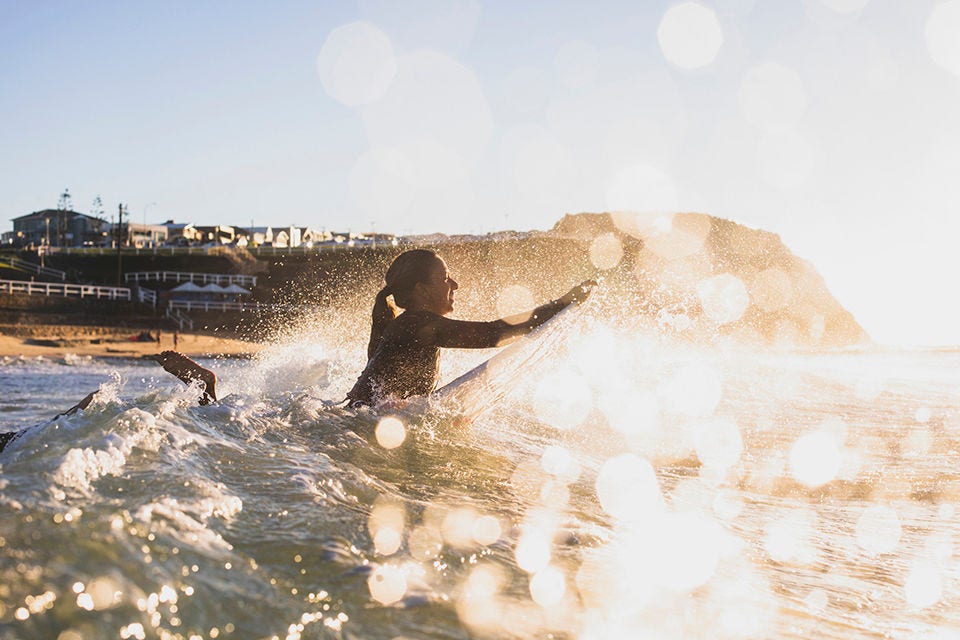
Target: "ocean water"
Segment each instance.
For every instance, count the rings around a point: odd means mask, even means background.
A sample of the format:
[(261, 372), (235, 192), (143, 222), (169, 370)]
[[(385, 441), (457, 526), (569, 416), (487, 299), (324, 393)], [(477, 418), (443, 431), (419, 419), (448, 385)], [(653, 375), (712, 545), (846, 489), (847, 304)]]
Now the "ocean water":
[[(77, 358), (0, 360), (0, 425), (30, 430), (0, 454), (0, 639), (207, 638), (954, 638), (960, 637), (960, 352), (928, 350), (801, 351), (689, 345), (652, 334), (624, 331), (584, 317), (532, 350), (541, 361), (506, 363), (491, 384), (510, 392), (467, 426), (458, 416), (465, 407), (417, 402), (380, 413), (337, 406), (357, 374), (363, 347), (318, 339), (278, 345), (251, 360), (202, 360), (220, 376), (221, 403), (197, 407), (197, 393), (147, 362)], [(480, 361), (485, 353), (446, 353), (443, 368), (452, 377)], [(95, 402), (78, 415), (48, 420), (97, 387)]]

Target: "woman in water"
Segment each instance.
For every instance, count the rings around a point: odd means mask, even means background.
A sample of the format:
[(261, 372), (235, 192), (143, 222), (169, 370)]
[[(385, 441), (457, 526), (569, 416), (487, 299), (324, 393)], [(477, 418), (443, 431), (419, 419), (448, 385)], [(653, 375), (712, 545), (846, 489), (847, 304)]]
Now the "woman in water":
[[(586, 300), (596, 283), (588, 280), (574, 287), (562, 297), (536, 308), (523, 316), (484, 322), (454, 320), (445, 317), (454, 309), (454, 293), (460, 285), (451, 277), (445, 262), (433, 251), (420, 249), (404, 252), (393, 261), (385, 275), (386, 286), (377, 294), (372, 313), (372, 324), (366, 367), (347, 396), (350, 406), (374, 405), (387, 398), (401, 399), (430, 393), (436, 389), (439, 378), (439, 348), (490, 348), (500, 346), (538, 327), (569, 305)], [(398, 317), (396, 307), (405, 309)]]

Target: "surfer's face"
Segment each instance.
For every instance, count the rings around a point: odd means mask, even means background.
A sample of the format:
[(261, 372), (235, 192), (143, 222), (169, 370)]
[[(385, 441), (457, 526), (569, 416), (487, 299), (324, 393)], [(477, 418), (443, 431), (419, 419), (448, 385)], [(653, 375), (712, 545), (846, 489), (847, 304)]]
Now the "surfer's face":
[(438, 258), (432, 267), (426, 279), (417, 284), (422, 295), (423, 308), (441, 315), (445, 315), (453, 311), (454, 301), (454, 293), (458, 288), (458, 283), (450, 276), (447, 266), (443, 260)]

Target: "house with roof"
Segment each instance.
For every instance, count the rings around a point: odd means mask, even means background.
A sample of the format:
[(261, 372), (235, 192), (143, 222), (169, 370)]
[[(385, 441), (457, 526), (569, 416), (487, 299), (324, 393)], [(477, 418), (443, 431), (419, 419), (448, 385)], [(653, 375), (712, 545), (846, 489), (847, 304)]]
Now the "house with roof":
[(24, 246), (35, 245), (35, 246), (46, 245), (60, 247), (89, 246), (101, 246), (109, 244), (112, 224), (101, 218), (66, 209), (45, 209), (12, 219), (13, 231), (11, 239)]

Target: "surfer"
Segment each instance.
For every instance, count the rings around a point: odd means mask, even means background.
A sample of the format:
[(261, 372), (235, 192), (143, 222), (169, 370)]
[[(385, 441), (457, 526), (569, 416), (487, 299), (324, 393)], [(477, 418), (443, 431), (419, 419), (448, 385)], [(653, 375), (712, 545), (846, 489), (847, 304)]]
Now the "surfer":
[[(388, 398), (401, 399), (429, 394), (436, 389), (439, 379), (439, 356), (441, 348), (489, 348), (501, 346), (529, 332), (547, 321), (569, 305), (582, 303), (590, 294), (597, 282), (590, 280), (584, 281), (559, 298), (542, 305), (525, 314), (486, 322), (454, 320), (445, 317), (453, 311), (455, 292), (460, 286), (451, 276), (446, 264), (434, 251), (419, 249), (404, 252), (395, 259), (385, 274), (385, 285), (376, 296), (372, 314), (372, 324), (367, 353), (368, 361), (357, 382), (346, 396), (350, 406), (374, 405)], [(398, 315), (397, 307), (405, 310)]]
[[(199, 383), (201, 395), (198, 401), (199, 405), (206, 405), (217, 401), (216, 390), (216, 375), (211, 371), (203, 367), (188, 357), (176, 351), (167, 350), (158, 354), (146, 355), (142, 358), (158, 362), (167, 371), (188, 385), (195, 382)], [(97, 392), (93, 391), (71, 408), (55, 416), (52, 420), (65, 416), (72, 415), (88, 406)], [(12, 432), (0, 433), (0, 453), (11, 442), (25, 433), (27, 429)]]

